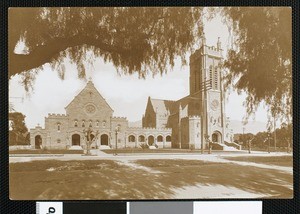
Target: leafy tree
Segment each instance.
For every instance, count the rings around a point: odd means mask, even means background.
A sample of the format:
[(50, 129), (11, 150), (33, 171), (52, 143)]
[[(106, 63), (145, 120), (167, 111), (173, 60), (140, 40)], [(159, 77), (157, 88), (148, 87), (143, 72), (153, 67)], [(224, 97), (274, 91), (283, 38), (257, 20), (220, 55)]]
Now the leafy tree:
[(244, 143), (242, 144), (247, 147), (250, 140), (252, 140), (254, 136), (252, 133), (244, 133), (246, 134), (241, 134), (240, 141)]
[[(105, 61), (111, 62), (124, 73), (138, 72), (140, 77), (144, 77), (147, 72), (160, 73), (166, 72), (167, 65), (173, 66), (175, 57), (179, 56), (185, 63), (185, 53), (192, 48), (195, 42), (199, 39), (203, 29), (201, 20), (203, 8), (190, 8), (186, 7), (174, 8), (163, 7), (151, 8), (87, 8), (10, 8), (9, 13), (9, 77), (17, 74), (39, 68), (46, 63), (49, 63), (58, 70), (60, 77), (64, 78), (65, 69), (61, 64), (67, 55), (76, 64), (78, 68), (78, 76), (81, 78), (85, 77), (84, 62), (88, 61), (92, 62), (95, 59), (87, 59), (87, 53), (92, 52), (95, 57), (103, 57)], [(27, 89), (35, 75), (31, 72), (25, 72), (23, 81)], [(26, 48), (23, 53), (16, 53), (16, 47), (19, 41), (25, 42)]]
[(280, 147), (284, 147), (291, 146), (292, 140), (292, 125), (290, 124), (282, 123), (281, 127), (277, 129), (276, 130), (276, 138), (278, 143), (276, 144)]
[(253, 139), (252, 142), (253, 147), (264, 148), (268, 146), (268, 132), (260, 132), (256, 134)]
[(233, 46), (228, 53), (228, 58), (224, 65), (229, 71), (226, 77), (227, 84), (233, 86), (239, 92), (245, 91), (247, 95), (246, 104), (248, 116), (255, 112), (260, 103), (264, 102), (267, 106), (270, 114), (273, 118), (291, 116), (292, 111), (292, 25), (291, 8), (277, 7), (231, 7), (222, 9), (224, 20), (234, 33), (234, 41)]
[(25, 124), (24, 119), (25, 121), (25, 115), (19, 112), (11, 112), (13, 113), (9, 113), (9, 119), (11, 122), (11, 129), (9, 132), (9, 145), (25, 145), (29, 144), (30, 140), (28, 129)]
[[(185, 63), (185, 55), (200, 39), (203, 29), (203, 8), (198, 7), (194, 8), (167, 8), (83, 8), (10, 8), (9, 13), (9, 77), (21, 73), (26, 90), (30, 87), (37, 71), (46, 63), (50, 63), (58, 72), (60, 77), (64, 78), (65, 69), (62, 61), (67, 57), (77, 65), (79, 78), (85, 78), (84, 61), (92, 62), (98, 57), (103, 57), (105, 61), (112, 62), (119, 71), (128, 74), (138, 72), (141, 77), (145, 77), (146, 73), (150, 71), (154, 74), (166, 72), (167, 68), (174, 66), (174, 60), (178, 55)], [(283, 7), (226, 7), (217, 9), (207, 10), (211, 16), (220, 13), (228, 27), (232, 30), (234, 43), (228, 54), (228, 60), (223, 63), (229, 72), (225, 77), (227, 85), (231, 85), (240, 92), (245, 91), (247, 95), (246, 104), (248, 117), (253, 114), (261, 102), (267, 105), (270, 115), (277, 118), (287, 116), (289, 121), (292, 114), (292, 70), (291, 9)], [(23, 53), (17, 53), (16, 49), (18, 42), (24, 42), (26, 47)], [(88, 57), (91, 51), (92, 57)]]
[[(240, 136), (239, 141), (242, 142), (244, 138), (246, 142), (248, 139), (252, 139), (251, 143), (253, 147), (261, 148), (265, 148), (268, 147), (269, 143), (269, 137), (270, 139), (270, 146), (274, 146), (275, 141), (274, 136), (274, 131), (269, 133), (267, 132), (259, 132), (255, 135), (251, 134), (244, 134), (246, 135), (240, 134)], [(278, 147), (291, 147), (292, 139), (292, 124), (287, 125), (286, 123), (282, 123), (281, 127), (276, 129), (276, 143)]]

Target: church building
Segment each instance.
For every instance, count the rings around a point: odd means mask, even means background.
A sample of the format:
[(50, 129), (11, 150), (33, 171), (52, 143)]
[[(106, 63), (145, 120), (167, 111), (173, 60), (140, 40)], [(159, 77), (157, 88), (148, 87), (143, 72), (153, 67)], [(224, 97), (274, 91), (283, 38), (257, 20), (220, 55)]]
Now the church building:
[(230, 142), (232, 137), (228, 129), (229, 125), (229, 120), (225, 117), (224, 90), (222, 82), (222, 73), (221, 69), (222, 55), (221, 42), (218, 40), (216, 47), (207, 46), (204, 38), (200, 49), (196, 50), (190, 57), (190, 91), (189, 95), (177, 101), (156, 99), (149, 97), (145, 113), (143, 117), (143, 127), (164, 128), (172, 128), (172, 147), (177, 148), (184, 148), (207, 149), (209, 141), (218, 145), (218, 149), (223, 149), (225, 141)]
[(86, 141), (85, 130), (89, 128), (93, 130), (93, 133), (98, 133), (96, 136), (92, 135), (92, 138), (96, 137), (92, 146), (92, 148), (102, 149), (132, 147), (140, 147), (143, 143), (153, 147), (160, 148), (207, 149), (209, 141), (219, 146), (219, 150), (225, 147), (224, 141), (230, 142), (232, 137), (228, 131), (228, 120), (225, 115), (224, 96), (224, 91), (222, 83), (222, 74), (221, 70), (222, 54), (221, 44), (219, 40), (216, 47), (207, 46), (203, 38), (201, 48), (195, 51), (190, 57), (190, 92), (188, 96), (184, 97), (177, 101), (169, 100), (156, 99), (149, 97), (144, 114), (142, 118), (142, 127), (129, 127), (128, 120), (124, 117), (113, 117), (113, 110), (95, 87), (92, 81), (88, 81), (84, 88), (65, 108), (66, 114), (49, 114), (45, 119), (45, 128), (38, 126), (30, 130), (31, 142), (31, 147), (35, 149), (71, 149), (86, 148)]

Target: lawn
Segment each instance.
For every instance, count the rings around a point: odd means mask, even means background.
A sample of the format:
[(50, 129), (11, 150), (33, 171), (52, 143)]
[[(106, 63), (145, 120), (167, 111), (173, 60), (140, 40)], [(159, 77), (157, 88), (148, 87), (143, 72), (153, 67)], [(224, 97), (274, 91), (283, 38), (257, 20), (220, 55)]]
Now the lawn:
[(167, 160), (163, 159), (161, 160), (139, 160), (135, 163), (157, 170), (164, 172), (159, 179), (163, 186), (168, 185), (178, 187), (189, 184), (191, 185), (195, 185), (200, 182), (201, 184), (208, 185), (222, 185), (230, 187), (233, 187), (250, 192), (263, 194), (264, 195), (273, 195), (269, 197), (281, 198), (292, 197), (293, 191), (288, 186), (293, 186), (293, 175), (271, 169), (265, 169), (249, 166), (243, 166), (235, 164), (226, 163), (206, 162), (195, 160)]
[(293, 166), (293, 156), (289, 155), (291, 156), (272, 156), (270, 157), (266, 156), (260, 157), (262, 156), (252, 156), (234, 157), (225, 157), (225, 159), (236, 161), (251, 162), (259, 163), (262, 164), (266, 164), (282, 166), (291, 167)]
[[(228, 187), (235, 187), (250, 192), (258, 193), (272, 197), (281, 198), (292, 197), (293, 191), (289, 188), (292, 184), (292, 175), (275, 170), (264, 169), (247, 166), (242, 166), (234, 164), (208, 162), (192, 160), (138, 160), (133, 163), (149, 168), (150, 169), (146, 171), (140, 168), (131, 167), (112, 160), (93, 160), (71, 161), (57, 161), (53, 160), (41, 161), (36, 161), (21, 163), (10, 163), (10, 198), (16, 200), (93, 200), (148, 199), (173, 199), (178, 197), (175, 193), (174, 189), (200, 184), (205, 185), (222, 185)], [(198, 192), (199, 198), (201, 198), (201, 192)]]

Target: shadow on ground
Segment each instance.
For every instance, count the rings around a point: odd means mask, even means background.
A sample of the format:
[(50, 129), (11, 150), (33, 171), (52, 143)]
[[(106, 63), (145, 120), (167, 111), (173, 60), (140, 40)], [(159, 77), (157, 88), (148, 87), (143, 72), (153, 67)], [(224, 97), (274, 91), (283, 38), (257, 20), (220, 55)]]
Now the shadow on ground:
[(253, 192), (280, 198), (291, 197), (292, 191), (289, 186), (292, 185), (292, 175), (283, 173), (279, 171), (225, 163), (216, 163), (200, 161), (186, 160), (139, 160), (134, 162), (154, 170), (151, 172), (127, 166), (111, 160), (58, 161), (53, 160), (37, 161), (22, 163), (10, 163), (10, 198), (16, 200), (104, 200), (137, 199), (171, 199), (175, 197), (173, 189), (200, 184), (205, 185), (214, 185), (218, 184), (230, 187), (235, 187), (246, 191)]
[(293, 183), (293, 175), (271, 169), (266, 169), (250, 166), (244, 166), (228, 163), (222, 163), (208, 162), (193, 160), (140, 160), (135, 162), (154, 169), (165, 172), (159, 178), (158, 183), (162, 183), (167, 189), (174, 188), (179, 188), (183, 186), (194, 186), (200, 183), (202, 185), (221, 185), (229, 187), (234, 187), (248, 192), (266, 195), (267, 197), (282, 198), (291, 198), (293, 195), (292, 187)]

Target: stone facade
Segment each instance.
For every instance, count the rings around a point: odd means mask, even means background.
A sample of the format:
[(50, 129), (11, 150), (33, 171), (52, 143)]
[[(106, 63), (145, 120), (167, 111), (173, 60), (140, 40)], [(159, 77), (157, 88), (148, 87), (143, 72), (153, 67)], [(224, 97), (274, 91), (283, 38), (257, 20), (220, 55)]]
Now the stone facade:
[[(86, 138), (84, 130), (88, 128), (92, 129), (94, 133), (98, 132), (95, 142), (92, 145), (93, 148), (105, 149), (110, 148), (139, 147), (143, 143), (163, 148), (171, 148), (171, 129), (167, 128), (157, 128), (128, 127), (128, 120), (124, 117), (114, 117), (112, 109), (96, 89), (93, 83), (90, 80), (85, 87), (65, 108), (67, 114), (49, 114), (45, 119), (45, 128), (43, 129), (39, 126), (36, 127), (30, 130), (31, 136), (31, 147), (37, 149), (45, 148), (46, 149), (70, 149), (79, 147), (84, 148), (86, 147)], [(118, 130), (116, 134), (116, 129)]]
[(176, 101), (154, 99), (149, 97), (143, 120), (143, 127), (148, 127), (159, 128), (163, 127), (172, 129), (172, 147), (177, 148), (193, 148), (198, 149), (202, 148), (207, 149), (209, 141), (223, 146), (225, 142), (232, 142), (232, 132), (228, 131), (229, 123), (229, 118), (225, 117), (224, 90), (222, 80), (221, 61), (222, 63), (222, 50), (219, 40), (216, 47), (211, 47), (206, 45), (205, 38), (203, 38), (201, 48), (195, 51), (190, 57), (190, 93), (188, 96)]
[(232, 133), (229, 129), (229, 118), (225, 117), (224, 93), (221, 68), (222, 56), (222, 50), (219, 40), (216, 47), (210, 47), (205, 44), (205, 39), (203, 39), (201, 48), (195, 51), (190, 57), (190, 94), (177, 101), (148, 98), (147, 105), (142, 120), (142, 127), (128, 127), (128, 120), (124, 117), (113, 117), (113, 110), (97, 90), (90, 80), (85, 87), (65, 108), (66, 114), (62, 115), (58, 114), (50, 114), (45, 119), (45, 130), (39, 126), (30, 130), (31, 134), (31, 142), (32, 148), (67, 149), (75, 147), (85, 148), (85, 143), (86, 137), (84, 133), (85, 129), (90, 128), (98, 134), (92, 147), (96, 148), (133, 147), (138, 147), (142, 144), (152, 145), (161, 148), (178, 148), (187, 149), (191, 148), (200, 149), (207, 149), (209, 141), (221, 145), (226, 141), (231, 143), (233, 138)]

